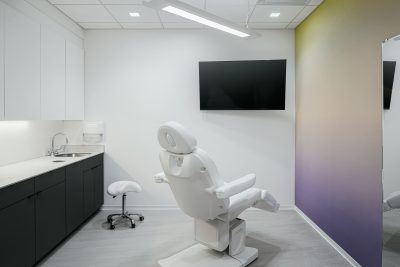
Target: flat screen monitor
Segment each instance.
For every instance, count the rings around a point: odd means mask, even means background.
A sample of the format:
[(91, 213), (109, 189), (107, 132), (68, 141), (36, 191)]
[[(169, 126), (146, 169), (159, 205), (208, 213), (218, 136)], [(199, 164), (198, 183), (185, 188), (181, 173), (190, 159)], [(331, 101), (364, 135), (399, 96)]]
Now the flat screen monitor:
[(393, 86), (395, 71), (396, 65), (396, 61), (383, 61), (383, 103), (384, 109), (390, 109), (391, 99)]
[(286, 70), (286, 59), (281, 60), (263, 60), (241, 61), (225, 61), (199, 62), (200, 102), (200, 110), (285, 110)]

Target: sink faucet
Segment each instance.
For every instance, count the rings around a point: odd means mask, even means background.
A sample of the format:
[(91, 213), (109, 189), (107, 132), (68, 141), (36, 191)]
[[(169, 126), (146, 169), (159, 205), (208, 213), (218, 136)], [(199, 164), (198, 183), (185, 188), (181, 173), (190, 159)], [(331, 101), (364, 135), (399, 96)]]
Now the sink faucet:
[(55, 138), (56, 137), (59, 135), (63, 135), (65, 138), (66, 143), (64, 144), (67, 145), (68, 143), (68, 139), (66, 135), (67, 134), (65, 134), (61, 132), (57, 133), (52, 137), (52, 139), (51, 149), (48, 154), (49, 156), (53, 156), (59, 154), (59, 153), (63, 146), (61, 146), (57, 149), (54, 148), (54, 144)]

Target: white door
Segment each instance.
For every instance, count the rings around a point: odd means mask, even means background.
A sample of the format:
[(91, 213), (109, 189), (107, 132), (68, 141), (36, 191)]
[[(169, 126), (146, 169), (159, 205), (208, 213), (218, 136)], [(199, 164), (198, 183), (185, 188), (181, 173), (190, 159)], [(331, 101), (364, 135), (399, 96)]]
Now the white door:
[(84, 120), (84, 52), (82, 48), (68, 41), (66, 43), (66, 120)]
[(40, 119), (40, 25), (14, 10), (5, 6), (4, 9), (5, 14), (4, 27), (5, 35), (4, 47), (5, 77), (5, 120), (31, 120)]
[(42, 27), (41, 34), (41, 56), (42, 60), (41, 67), (41, 120), (65, 120), (65, 95), (66, 91), (65, 74), (66, 69), (65, 50), (65, 38), (52, 30), (44, 27)]
[(3, 4), (0, 3), (0, 120), (4, 120), (4, 107), (5, 109), (4, 102), (4, 11)]

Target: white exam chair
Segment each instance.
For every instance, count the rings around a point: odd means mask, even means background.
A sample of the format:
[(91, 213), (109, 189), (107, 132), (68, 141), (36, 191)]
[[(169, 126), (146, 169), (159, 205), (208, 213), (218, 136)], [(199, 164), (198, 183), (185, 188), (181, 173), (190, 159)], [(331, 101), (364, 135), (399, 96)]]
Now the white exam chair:
[(258, 257), (258, 249), (245, 246), (246, 229), (244, 220), (237, 218), (246, 208), (253, 207), (273, 212), (279, 210), (279, 205), (273, 197), (265, 190), (252, 187), (256, 180), (255, 174), (250, 174), (228, 183), (224, 182), (219, 175), (216, 166), (207, 153), (196, 146), (197, 141), (183, 126), (176, 122), (167, 122), (158, 129), (158, 140), (162, 148), (160, 159), (164, 172), (155, 175), (155, 181), (159, 183), (168, 183), (179, 206), (186, 214), (194, 218), (194, 225), (195, 239), (198, 243), (168, 258), (158, 261), (159, 265), (165, 267), (245, 267)]

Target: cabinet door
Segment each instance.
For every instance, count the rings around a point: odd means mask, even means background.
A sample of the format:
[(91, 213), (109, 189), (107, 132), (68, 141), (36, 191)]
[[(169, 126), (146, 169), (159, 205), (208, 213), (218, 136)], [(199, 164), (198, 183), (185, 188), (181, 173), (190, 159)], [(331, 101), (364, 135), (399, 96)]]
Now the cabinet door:
[(66, 120), (84, 120), (84, 53), (82, 48), (68, 41), (66, 43)]
[(0, 211), (0, 220), (1, 224), (0, 231), (0, 252), (1, 266), (17, 266), (15, 267), (32, 266), (35, 262), (35, 230), (34, 199), (33, 195), (1, 210)]
[(62, 182), (43, 191), (36, 194), (36, 259), (39, 260), (60, 242), (66, 235), (65, 201), (65, 182)]
[(94, 187), (95, 185), (94, 192), (94, 199), (96, 211), (99, 207), (100, 209), (104, 202), (104, 190), (103, 165), (99, 165), (92, 169), (94, 180)]
[(95, 210), (94, 193), (94, 178), (93, 173), (91, 169), (86, 169), (88, 170), (84, 170), (83, 174), (84, 184), (84, 208), (85, 218), (89, 217), (96, 209)]
[(65, 120), (65, 40), (63, 37), (52, 30), (42, 26), (41, 35), (41, 92), (41, 120)]
[(69, 234), (79, 226), (83, 222), (85, 218), (84, 207), (84, 195), (83, 172), (83, 167), (81, 163), (77, 163), (66, 167), (66, 220), (67, 234)]
[(20, 13), (6, 6), (4, 8), (5, 16), (4, 39), (5, 89), (5, 120), (29, 120), (40, 119), (40, 24), (36, 23)]
[(0, 120), (4, 120), (4, 109), (5, 105), (4, 98), (4, 8), (2, 3), (0, 3)]

